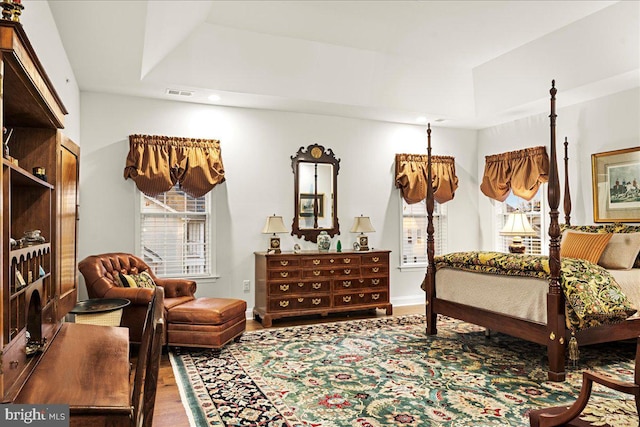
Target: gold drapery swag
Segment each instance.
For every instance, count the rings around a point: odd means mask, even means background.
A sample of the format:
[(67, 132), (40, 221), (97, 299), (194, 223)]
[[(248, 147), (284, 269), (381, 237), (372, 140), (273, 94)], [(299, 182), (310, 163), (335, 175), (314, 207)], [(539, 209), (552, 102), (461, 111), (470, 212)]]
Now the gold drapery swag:
[[(403, 197), (408, 204), (414, 204), (426, 199), (427, 193), (427, 169), (428, 165), (427, 160), (427, 155), (407, 154), (396, 154), (395, 186), (401, 190)], [(455, 172), (455, 161), (454, 157), (448, 156), (432, 156), (431, 172), (434, 197), (435, 201), (441, 204), (453, 199), (458, 185), (458, 179)]]
[(129, 150), (124, 171), (124, 179), (131, 178), (142, 192), (150, 196), (155, 196), (171, 189), (179, 181), (182, 190), (193, 197), (201, 197), (217, 185), (225, 180), (219, 140), (198, 139), (151, 135), (129, 135)]
[(483, 194), (502, 203), (507, 198), (510, 191), (515, 195), (527, 200), (531, 200), (537, 192), (540, 184), (548, 181), (549, 161), (545, 146), (538, 146), (510, 152), (486, 156), (486, 160), (483, 179), (480, 187)]

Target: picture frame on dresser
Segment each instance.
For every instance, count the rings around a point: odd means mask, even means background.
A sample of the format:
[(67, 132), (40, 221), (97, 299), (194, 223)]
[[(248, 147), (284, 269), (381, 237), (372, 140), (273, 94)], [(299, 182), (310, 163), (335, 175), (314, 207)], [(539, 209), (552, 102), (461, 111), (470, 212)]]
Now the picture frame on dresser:
[(598, 223), (621, 222), (640, 222), (640, 147), (629, 148), (592, 154), (592, 180), (593, 202), (594, 222)]

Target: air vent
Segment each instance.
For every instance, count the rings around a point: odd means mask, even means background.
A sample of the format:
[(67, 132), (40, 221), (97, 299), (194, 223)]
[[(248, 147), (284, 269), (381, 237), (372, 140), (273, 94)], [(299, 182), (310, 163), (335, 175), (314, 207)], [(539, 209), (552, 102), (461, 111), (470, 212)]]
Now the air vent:
[(173, 89), (166, 89), (166, 94), (170, 95), (181, 96), (189, 97), (193, 96), (194, 92), (192, 91)]

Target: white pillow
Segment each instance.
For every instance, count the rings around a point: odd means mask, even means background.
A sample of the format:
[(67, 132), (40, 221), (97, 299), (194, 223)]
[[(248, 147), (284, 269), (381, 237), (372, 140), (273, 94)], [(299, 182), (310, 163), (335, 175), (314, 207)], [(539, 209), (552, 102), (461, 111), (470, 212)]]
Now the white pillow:
[(613, 233), (598, 262), (598, 264), (607, 269), (621, 269), (628, 270), (632, 268), (635, 260), (640, 250), (640, 233)]

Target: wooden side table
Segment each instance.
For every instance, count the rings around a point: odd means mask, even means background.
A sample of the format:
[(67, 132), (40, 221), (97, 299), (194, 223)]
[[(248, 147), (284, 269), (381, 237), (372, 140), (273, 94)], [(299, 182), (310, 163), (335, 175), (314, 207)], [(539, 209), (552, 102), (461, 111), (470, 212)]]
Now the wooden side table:
[(75, 315), (75, 323), (89, 324), (107, 326), (119, 326), (122, 315), (122, 309), (130, 304), (129, 299), (119, 298), (113, 298), (111, 299), (105, 298), (103, 299), (91, 299), (78, 302), (74, 308), (69, 312)]

